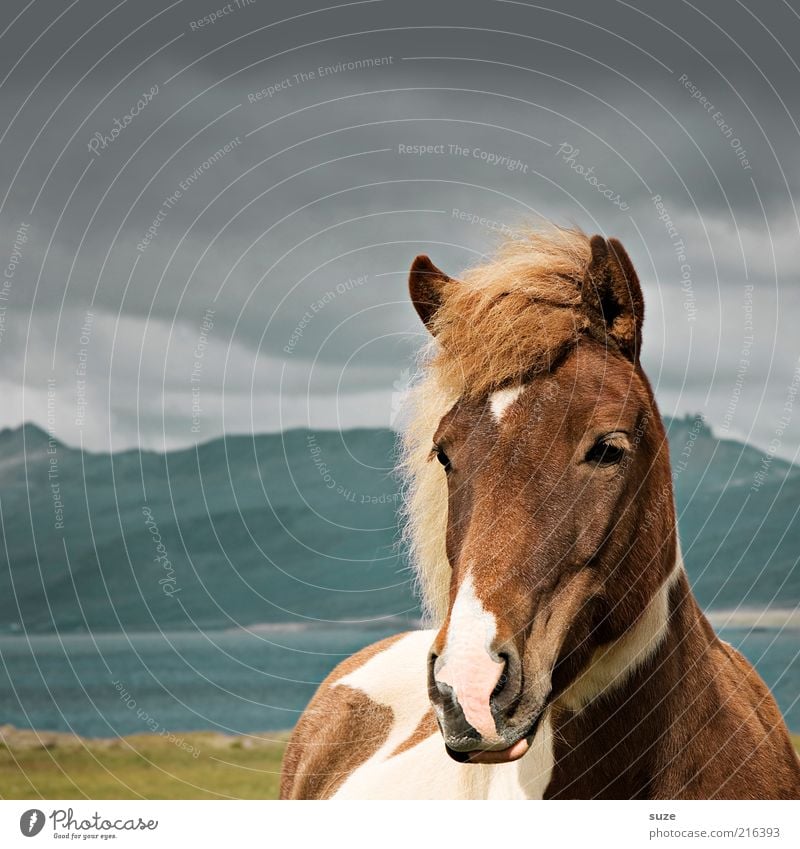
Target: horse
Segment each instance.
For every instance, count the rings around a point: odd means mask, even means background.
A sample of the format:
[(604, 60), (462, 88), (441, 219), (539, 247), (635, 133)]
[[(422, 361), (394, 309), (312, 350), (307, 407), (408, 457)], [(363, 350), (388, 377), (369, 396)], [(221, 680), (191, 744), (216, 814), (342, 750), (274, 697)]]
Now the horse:
[(423, 255), (416, 257), (408, 277), (411, 300), (431, 339), (403, 441), (406, 530), (429, 628), (392, 636), (349, 657), (322, 683), (291, 735), (282, 769), (281, 798), (603, 799), (800, 799), (800, 764), (778, 707), (764, 682), (738, 651), (718, 638), (692, 594), (681, 556), (666, 434), (650, 384), (640, 362), (644, 300), (632, 260), (618, 240), (554, 226), (511, 236), (487, 260), (454, 280)]

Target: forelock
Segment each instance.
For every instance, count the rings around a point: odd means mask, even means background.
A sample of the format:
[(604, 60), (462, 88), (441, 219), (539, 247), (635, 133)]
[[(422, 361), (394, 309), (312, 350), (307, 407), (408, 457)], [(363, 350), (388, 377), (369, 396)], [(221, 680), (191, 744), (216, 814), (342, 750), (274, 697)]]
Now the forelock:
[(516, 379), (550, 369), (593, 324), (593, 311), (582, 302), (581, 286), (591, 255), (588, 236), (579, 230), (552, 227), (546, 230), (530, 231), (508, 238), (488, 261), (469, 270), (461, 279), (447, 283), (442, 305), (435, 315), (431, 329), (436, 340), (435, 352), (428, 365), (430, 375), (443, 387), (459, 395), (476, 397), (504, 386)]

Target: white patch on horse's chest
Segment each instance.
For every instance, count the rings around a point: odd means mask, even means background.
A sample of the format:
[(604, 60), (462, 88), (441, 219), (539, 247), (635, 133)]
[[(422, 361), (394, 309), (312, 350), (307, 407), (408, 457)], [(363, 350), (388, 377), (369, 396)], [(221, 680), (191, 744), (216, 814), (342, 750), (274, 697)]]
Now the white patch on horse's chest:
[[(344, 685), (359, 690), (376, 703), (390, 707), (393, 713), (393, 725), (387, 738), (378, 750), (348, 777), (333, 798), (408, 798), (403, 783), (414, 779), (414, 775), (389, 777), (382, 775), (386, 770), (381, 768), (390, 756), (414, 731), (430, 707), (427, 691), (427, 656), (436, 635), (435, 630), (413, 632), (400, 639), (384, 651), (373, 656), (365, 664), (339, 680), (336, 685)], [(395, 788), (391, 785), (396, 781), (400, 782)]]
[(375, 702), (390, 707), (394, 715), (393, 725), (387, 738), (378, 750), (346, 779), (332, 798), (339, 799), (510, 799), (541, 798), (549, 782), (553, 766), (552, 730), (547, 715), (543, 720), (529, 752), (517, 762), (500, 765), (466, 765), (457, 763), (448, 756), (439, 731), (399, 754), (392, 756), (393, 752), (413, 734), (430, 706), (427, 691), (427, 655), (437, 632), (431, 630), (414, 632), (400, 639), (385, 651), (375, 655), (361, 667), (339, 680), (336, 684), (358, 689)]
[(554, 765), (554, 748), (553, 733), (550, 710), (542, 718), (529, 750), (521, 759), (513, 763), (492, 767), (493, 773), (491, 777), (487, 799), (527, 799), (531, 800), (542, 799), (550, 782)]
[(518, 398), (525, 388), (523, 384), (514, 387), (498, 390), (491, 394), (489, 400), (489, 404), (492, 414), (497, 422), (501, 420), (503, 416), (512, 403)]

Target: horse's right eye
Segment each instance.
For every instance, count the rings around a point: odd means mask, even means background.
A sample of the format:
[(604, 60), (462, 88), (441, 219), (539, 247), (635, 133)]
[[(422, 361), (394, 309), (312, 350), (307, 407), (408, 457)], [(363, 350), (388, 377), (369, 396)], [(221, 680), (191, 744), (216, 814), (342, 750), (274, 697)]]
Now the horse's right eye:
[(434, 449), (438, 462), (444, 467), (445, 471), (449, 471), (451, 467), (451, 463), (448, 456), (441, 446), (435, 446)]

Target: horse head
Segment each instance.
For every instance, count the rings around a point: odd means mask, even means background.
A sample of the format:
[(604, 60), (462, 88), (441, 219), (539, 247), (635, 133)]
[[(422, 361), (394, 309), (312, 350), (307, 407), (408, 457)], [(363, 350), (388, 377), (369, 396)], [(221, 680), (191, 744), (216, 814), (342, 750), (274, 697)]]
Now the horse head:
[(544, 713), (553, 706), (579, 707), (582, 700), (596, 697), (654, 645), (666, 622), (666, 588), (678, 557), (670, 468), (665, 433), (649, 383), (640, 363), (643, 299), (638, 276), (619, 241), (563, 230), (522, 250), (511, 243), (504, 254), (456, 281), (423, 256), (416, 258), (410, 273), (410, 298), (434, 340), (428, 389), (448, 399), (442, 415), (428, 415), (416, 431), (418, 501), (412, 509), (437, 511), (431, 494), (438, 491), (441, 553), (420, 567), (441, 573), (422, 577), (437, 598), (427, 599), (440, 624), (428, 661), (428, 691), (449, 754), (457, 760), (490, 763), (511, 761), (525, 754)]

